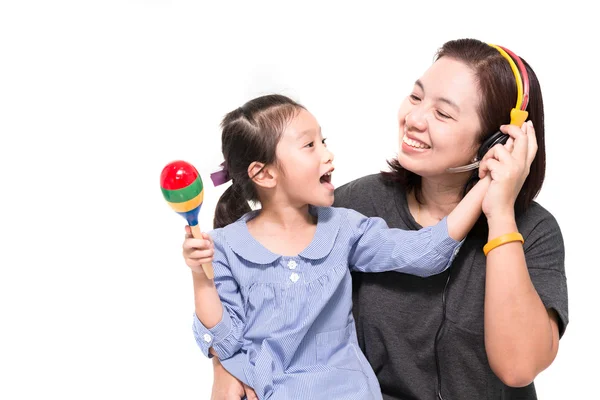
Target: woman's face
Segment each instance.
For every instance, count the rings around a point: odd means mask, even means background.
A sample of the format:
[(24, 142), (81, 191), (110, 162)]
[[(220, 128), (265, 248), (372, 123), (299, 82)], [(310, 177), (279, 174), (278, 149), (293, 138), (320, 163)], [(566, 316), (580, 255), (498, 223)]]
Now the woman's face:
[(480, 122), (477, 111), (480, 101), (480, 93), (473, 71), (462, 62), (443, 56), (433, 64), (415, 84), (411, 93), (403, 102), (398, 113), (400, 139), (399, 162), (405, 169), (424, 177), (433, 177), (447, 174), (446, 169), (465, 165), (470, 163), (476, 155), (480, 130)]

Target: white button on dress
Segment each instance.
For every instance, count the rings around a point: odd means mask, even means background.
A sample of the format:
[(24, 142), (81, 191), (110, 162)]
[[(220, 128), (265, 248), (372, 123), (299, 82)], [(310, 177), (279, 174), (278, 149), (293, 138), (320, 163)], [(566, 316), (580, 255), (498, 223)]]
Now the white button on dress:
[(293, 273), (291, 274), (289, 279), (293, 282), (294, 282), (294, 283), (298, 281), (299, 277), (300, 276), (296, 273)]
[(290, 268), (288, 269), (292, 269), (292, 270), (296, 268), (297, 267), (297, 263), (293, 260), (292, 260), (290, 261), (289, 261), (287, 265)]

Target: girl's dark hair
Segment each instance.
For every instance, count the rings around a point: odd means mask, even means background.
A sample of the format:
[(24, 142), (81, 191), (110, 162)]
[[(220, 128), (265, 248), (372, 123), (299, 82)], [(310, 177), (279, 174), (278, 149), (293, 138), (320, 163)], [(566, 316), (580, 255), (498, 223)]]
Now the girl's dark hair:
[[(510, 112), (516, 103), (517, 93), (515, 77), (507, 60), (494, 48), (476, 39), (460, 39), (447, 42), (437, 52), (435, 60), (447, 57), (463, 62), (475, 72), (476, 80), (482, 93), (481, 102), (478, 108), (478, 113), (482, 130), (479, 137), (479, 143), (483, 143), (486, 138), (498, 131), (499, 127), (510, 122)], [(527, 110), (529, 114), (527, 119), (532, 121), (535, 129), (538, 148), (536, 155), (531, 165), (529, 174), (515, 202), (515, 212), (522, 212), (529, 206), (541, 189), (545, 176), (545, 168), (546, 160), (544, 134), (544, 115), (542, 94), (539, 82), (535, 73), (524, 59), (521, 59), (525, 66), (529, 77), (530, 95)], [(391, 171), (381, 172), (385, 177), (401, 185), (408, 192), (414, 189), (418, 201), (420, 201), (421, 177), (403, 168), (396, 159), (388, 160)], [(477, 180), (478, 170), (475, 170), (472, 178), (464, 188), (464, 195)]]
[(251, 210), (248, 201), (259, 201), (258, 193), (248, 173), (248, 168), (252, 162), (259, 162), (265, 165), (276, 163), (276, 147), (287, 125), (295, 116), (304, 107), (286, 96), (273, 94), (263, 96), (250, 100), (242, 106), (226, 114), (221, 123), (222, 133), (222, 151), (224, 158), (224, 165), (233, 183), (223, 194), (217, 204), (213, 224), (214, 228), (220, 228), (238, 220), (242, 216)]

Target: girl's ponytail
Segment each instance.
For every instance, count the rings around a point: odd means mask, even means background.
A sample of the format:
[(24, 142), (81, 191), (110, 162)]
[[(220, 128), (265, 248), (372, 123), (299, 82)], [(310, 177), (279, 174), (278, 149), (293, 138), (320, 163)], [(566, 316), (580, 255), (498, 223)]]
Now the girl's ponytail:
[(214, 216), (213, 227), (215, 228), (221, 228), (234, 222), (251, 210), (251, 209), (248, 203), (244, 198), (243, 194), (238, 191), (235, 183), (228, 187), (219, 199), (217, 203)]

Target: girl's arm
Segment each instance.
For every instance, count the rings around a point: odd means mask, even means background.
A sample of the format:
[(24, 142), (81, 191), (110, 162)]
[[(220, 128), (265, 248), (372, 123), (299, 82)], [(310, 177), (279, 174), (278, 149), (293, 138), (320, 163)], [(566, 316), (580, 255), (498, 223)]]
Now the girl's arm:
[[(208, 234), (203, 233), (203, 239), (196, 239), (192, 237), (188, 227), (186, 227), (186, 238), (183, 245), (183, 253), (185, 261), (192, 271), (195, 305), (195, 312), (193, 326), (194, 336), (197, 343), (207, 357), (217, 356), (222, 359), (229, 358), (241, 348), (244, 323), (244, 317), (242, 301), (238, 286), (219, 246), (215, 245)], [(215, 274), (214, 280), (208, 279), (202, 269), (201, 265), (212, 261)]]
[(372, 272), (395, 271), (424, 277), (441, 273), (451, 265), (464, 239), (481, 214), (482, 202), (491, 181), (488, 177), (480, 180), (448, 216), (442, 219), (438, 224), (415, 231), (389, 228), (382, 218), (368, 218), (359, 213), (352, 210), (347, 210), (347, 217), (349, 225), (354, 232), (353, 244), (349, 256), (349, 265), (354, 270), (365, 272)]

